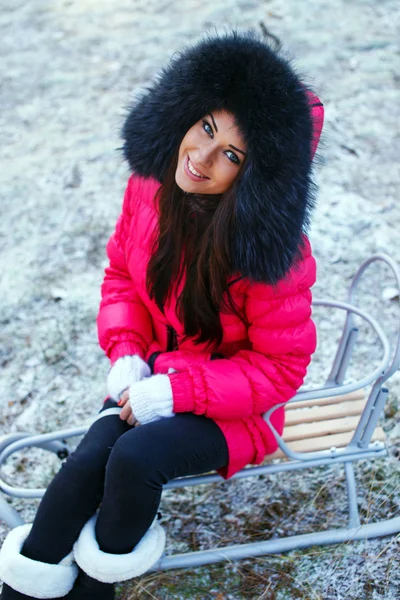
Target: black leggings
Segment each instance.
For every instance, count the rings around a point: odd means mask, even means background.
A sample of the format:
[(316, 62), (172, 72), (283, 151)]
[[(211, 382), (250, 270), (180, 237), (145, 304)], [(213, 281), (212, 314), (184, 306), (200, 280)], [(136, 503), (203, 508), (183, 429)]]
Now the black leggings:
[[(96, 537), (102, 551), (119, 554), (130, 552), (140, 540), (155, 518), (160, 501), (163, 484), (176, 477), (199, 474), (225, 466), (228, 461), (228, 451), (225, 439), (219, 427), (210, 419), (190, 413), (180, 413), (171, 418), (166, 418), (138, 427), (131, 427), (117, 415), (105, 416), (94, 422), (75, 451), (70, 455), (50, 484), (41, 502), (30, 533), (23, 546), (22, 554), (32, 559), (55, 564), (68, 554), (87, 520), (94, 514), (101, 503), (96, 526)], [(113, 400), (107, 400), (102, 410), (116, 405)]]

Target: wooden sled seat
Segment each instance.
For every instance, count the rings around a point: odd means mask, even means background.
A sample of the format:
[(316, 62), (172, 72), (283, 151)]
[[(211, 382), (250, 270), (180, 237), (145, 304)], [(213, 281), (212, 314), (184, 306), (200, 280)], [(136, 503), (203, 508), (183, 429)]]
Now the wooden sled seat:
[[(366, 391), (362, 389), (344, 395), (290, 403), (285, 407), (286, 425), (282, 437), (292, 451), (306, 453), (327, 450), (333, 447), (339, 448), (347, 446), (351, 440), (367, 401)], [(385, 433), (381, 427), (377, 427), (374, 432), (371, 441), (385, 441)], [(279, 449), (274, 453), (268, 456), (266, 462), (276, 458), (287, 458), (283, 450)]]

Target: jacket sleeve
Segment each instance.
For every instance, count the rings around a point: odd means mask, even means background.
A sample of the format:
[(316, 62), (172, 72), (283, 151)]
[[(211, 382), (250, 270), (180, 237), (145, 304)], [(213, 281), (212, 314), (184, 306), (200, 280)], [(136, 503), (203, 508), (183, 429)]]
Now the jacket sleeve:
[(109, 263), (105, 270), (105, 274), (101, 290), (101, 301), (97, 321), (99, 344), (113, 363), (121, 356), (138, 354), (143, 360), (153, 339), (153, 332), (150, 315), (138, 294), (129, 272), (126, 260), (126, 244), (129, 237), (132, 215), (132, 208), (135, 204), (138, 191), (137, 177), (131, 176), (128, 182), (124, 197), (122, 212), (117, 221), (115, 229), (107, 245), (107, 252)]
[(316, 333), (314, 324), (311, 318), (311, 292), (309, 288), (315, 280), (315, 260), (309, 257), (313, 264), (314, 276), (311, 283), (309, 274), (304, 274), (303, 284), (295, 289), (286, 283), (274, 293), (271, 287), (263, 284), (251, 284), (247, 294), (245, 308), (251, 349), (239, 351), (229, 359), (221, 359), (209, 362), (199, 366), (188, 367), (186, 371), (169, 375), (173, 394), (174, 412), (192, 412), (216, 419), (227, 420), (239, 419), (264, 413), (274, 405), (289, 400), (302, 384), (316, 344)]

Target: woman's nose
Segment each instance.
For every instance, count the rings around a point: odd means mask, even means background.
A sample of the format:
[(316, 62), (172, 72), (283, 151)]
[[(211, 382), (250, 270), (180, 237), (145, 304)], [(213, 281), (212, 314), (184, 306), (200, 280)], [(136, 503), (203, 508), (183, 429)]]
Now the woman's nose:
[(212, 148), (205, 146), (206, 147), (202, 147), (198, 148), (197, 157), (197, 161), (199, 164), (199, 166), (202, 165), (209, 167), (211, 165), (212, 161)]

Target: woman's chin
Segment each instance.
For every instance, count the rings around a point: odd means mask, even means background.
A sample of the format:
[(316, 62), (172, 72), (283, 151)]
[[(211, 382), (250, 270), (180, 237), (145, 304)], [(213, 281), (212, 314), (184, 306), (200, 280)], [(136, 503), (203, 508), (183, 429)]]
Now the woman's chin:
[(200, 186), (196, 183), (191, 181), (183, 174), (176, 172), (175, 177), (175, 181), (178, 187), (183, 191), (187, 193), (197, 194), (202, 195), (213, 195), (215, 192), (207, 190), (202, 190), (202, 186)]
[(175, 181), (178, 187), (183, 191), (187, 193), (194, 193), (196, 192), (195, 185), (194, 185), (190, 182), (186, 176), (178, 172), (176, 172), (175, 177)]
[(177, 185), (181, 190), (182, 191), (186, 193), (190, 193), (193, 191), (191, 190), (190, 190), (184, 186), (177, 180), (175, 180)]

